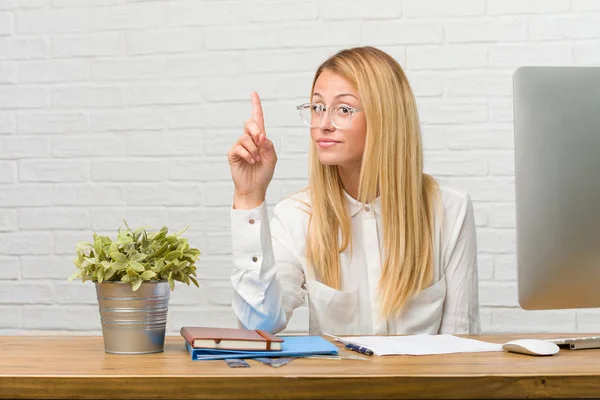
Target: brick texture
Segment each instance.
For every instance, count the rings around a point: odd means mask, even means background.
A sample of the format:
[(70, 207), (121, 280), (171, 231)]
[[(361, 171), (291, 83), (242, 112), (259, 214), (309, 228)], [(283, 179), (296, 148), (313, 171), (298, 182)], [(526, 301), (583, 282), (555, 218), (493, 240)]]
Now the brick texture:
[[(518, 308), (517, 285), (512, 108), (512, 72), (520, 65), (595, 65), (600, 63), (600, 5), (594, 0), (355, 0), (221, 1), (165, 0), (143, 1), (103, 0), (0, 1), (0, 316), (0, 335), (21, 332), (101, 333), (94, 285), (65, 281), (73, 270), (75, 241), (90, 239), (93, 231), (113, 235), (124, 217), (130, 224), (179, 229), (189, 224), (188, 238), (203, 254), (198, 266), (201, 289), (178, 286), (172, 294), (168, 330), (175, 335), (183, 324), (235, 326), (229, 279), (232, 264), (229, 213), (233, 185), (225, 155), (250, 115), (249, 91), (256, 90), (263, 96), (267, 132), (274, 141), (280, 159), (267, 199), (270, 208), (285, 196), (307, 185), (307, 135), (293, 107), (306, 99), (317, 64), (341, 48), (372, 44), (390, 53), (404, 67), (417, 98), (425, 148), (426, 171), (445, 183), (470, 191), (474, 204), (477, 228), (482, 327), (488, 332), (540, 331), (600, 331), (600, 313), (594, 310), (531, 312)], [(287, 329), (291, 332), (307, 331), (307, 307), (300, 307)]]

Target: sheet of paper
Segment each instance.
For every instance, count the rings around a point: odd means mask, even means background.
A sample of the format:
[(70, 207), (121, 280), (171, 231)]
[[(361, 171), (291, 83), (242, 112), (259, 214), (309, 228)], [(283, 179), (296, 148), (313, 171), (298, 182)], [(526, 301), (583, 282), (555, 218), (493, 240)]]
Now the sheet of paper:
[(350, 343), (357, 344), (372, 350), (374, 354), (379, 356), (390, 355), (424, 355), (477, 352), (503, 351), (501, 344), (492, 343), (471, 339), (462, 338), (451, 335), (432, 335), (423, 334), (419, 335), (399, 336), (372, 336), (350, 337), (342, 337), (336, 338), (343, 343)]

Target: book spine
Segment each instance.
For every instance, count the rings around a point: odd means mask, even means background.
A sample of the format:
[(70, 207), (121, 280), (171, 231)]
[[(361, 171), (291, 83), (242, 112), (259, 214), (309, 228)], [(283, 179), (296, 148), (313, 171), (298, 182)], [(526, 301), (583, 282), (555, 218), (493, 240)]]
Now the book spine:
[(185, 340), (193, 346), (193, 344), (194, 340), (193, 335), (190, 334), (186, 328), (187, 327), (182, 327), (180, 330), (180, 334)]

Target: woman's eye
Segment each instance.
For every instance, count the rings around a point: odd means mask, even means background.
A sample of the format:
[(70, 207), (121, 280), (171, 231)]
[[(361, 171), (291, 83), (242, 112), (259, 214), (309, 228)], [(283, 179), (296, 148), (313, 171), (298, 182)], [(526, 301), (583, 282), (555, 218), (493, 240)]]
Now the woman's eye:
[(350, 112), (350, 108), (345, 106), (341, 106), (338, 108), (338, 112), (343, 115), (349, 114)]

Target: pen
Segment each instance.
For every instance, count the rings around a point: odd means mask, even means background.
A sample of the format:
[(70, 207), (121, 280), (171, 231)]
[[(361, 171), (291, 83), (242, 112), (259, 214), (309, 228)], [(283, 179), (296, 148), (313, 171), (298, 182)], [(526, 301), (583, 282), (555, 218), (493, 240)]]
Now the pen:
[(358, 352), (362, 354), (369, 355), (369, 356), (373, 355), (373, 351), (365, 347), (359, 346), (360, 345), (355, 345), (350, 343), (346, 343), (345, 346), (345, 348), (350, 350)]
[(365, 347), (347, 342), (341, 338), (323, 332), (324, 335), (334, 339), (343, 343), (344, 344), (346, 349), (358, 352), (362, 354), (368, 355), (370, 356), (374, 354), (373, 351)]

